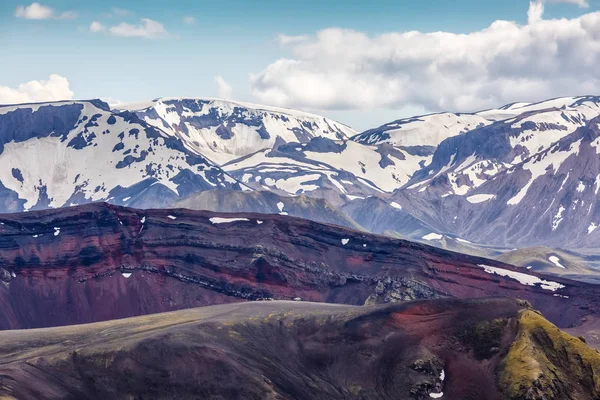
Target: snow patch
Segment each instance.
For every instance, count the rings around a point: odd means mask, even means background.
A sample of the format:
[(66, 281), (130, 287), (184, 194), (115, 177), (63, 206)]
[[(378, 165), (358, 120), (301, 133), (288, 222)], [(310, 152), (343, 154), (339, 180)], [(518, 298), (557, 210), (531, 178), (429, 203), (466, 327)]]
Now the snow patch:
[(283, 202), (279, 202), (278, 201), (277, 206), (280, 212), (279, 214), (282, 215), (288, 215), (288, 213), (283, 211), (285, 206)]
[(543, 280), (535, 276), (530, 275), (523, 273), (503, 269), (480, 264), (479, 267), (483, 268), (486, 273), (500, 275), (498, 276), (508, 277), (512, 279), (516, 280), (523, 285), (530, 286), (540, 285), (542, 289), (546, 290), (555, 291), (559, 289), (564, 288), (565, 286), (556, 282), (551, 281)]
[[(438, 392), (440, 393), (431, 393), (429, 394), (431, 398), (442, 398), (444, 394), (443, 392)], [(442, 370), (439, 377), (440, 381), (443, 383), (445, 379), (445, 370)]]
[(169, 215), (166, 217), (172, 220), (176, 220), (177, 218), (177, 217), (170, 215)]
[(597, 229), (599, 225), (595, 224), (597, 223), (592, 222), (588, 227), (587, 229), (588, 235), (592, 233)]
[(350, 201), (351, 201), (359, 199), (365, 199), (364, 197), (352, 195), (347, 194), (346, 196), (347, 196)]
[(260, 220), (255, 221), (258, 223), (256, 224), (260, 224), (259, 225), (264, 223), (264, 221)]
[(341, 239), (341, 243), (344, 245), (348, 244), (350, 240), (351, 239), (344, 238), (346, 239)]
[(540, 177), (549, 173), (554, 174), (558, 171), (560, 167), (570, 156), (579, 154), (579, 150), (582, 142), (582, 138), (576, 142), (572, 143), (568, 150), (562, 151), (548, 152), (539, 156), (531, 158), (525, 162), (522, 168), (525, 171), (529, 171), (531, 175), (529, 180), (514, 197), (508, 200), (507, 205), (516, 205), (520, 203), (526, 195), (533, 183)]
[(563, 214), (565, 210), (566, 209), (562, 206), (560, 206), (559, 209), (553, 219), (552, 226), (552, 231), (555, 231), (563, 220)]
[(210, 218), (210, 223), (215, 224), (230, 223), (238, 221), (249, 221), (249, 219), (245, 218), (227, 218), (217, 217), (214, 217)]
[(132, 275), (132, 273), (124, 272), (122, 274), (123, 277), (128, 278)]
[(54, 236), (58, 236), (60, 233), (60, 227), (54, 227)]
[(578, 185), (576, 190), (577, 190), (578, 193), (582, 193), (586, 189), (586, 185), (584, 183), (580, 181)]
[(422, 239), (430, 241), (437, 240), (441, 240), (443, 237), (443, 235), (434, 233), (430, 233), (422, 237)]
[(549, 259), (549, 261), (556, 265), (558, 267), (563, 269), (567, 269), (566, 268), (565, 266), (561, 264), (561, 261), (559, 257), (555, 256), (550, 256)]
[(478, 194), (467, 197), (467, 200), (469, 203), (476, 204), (488, 201), (493, 199), (497, 196), (496, 195), (490, 194)]
[(402, 206), (396, 202), (391, 202), (390, 205), (394, 208), (399, 209), (397, 210), (402, 210)]

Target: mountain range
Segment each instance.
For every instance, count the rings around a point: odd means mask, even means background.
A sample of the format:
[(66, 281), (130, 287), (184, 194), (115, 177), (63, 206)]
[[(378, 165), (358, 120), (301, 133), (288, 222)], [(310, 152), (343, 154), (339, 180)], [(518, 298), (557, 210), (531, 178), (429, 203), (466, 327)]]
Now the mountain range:
[(494, 256), (513, 250), (539, 246), (594, 252), (600, 239), (600, 211), (596, 200), (600, 185), (600, 127), (600, 97), (586, 96), (547, 100), (536, 104), (518, 103), (470, 114), (439, 113), (398, 120), (361, 133), (332, 120), (305, 112), (216, 99), (169, 98), (112, 107), (99, 100), (77, 101), (0, 106), (0, 212), (13, 212), (69, 206), (97, 201), (140, 208), (189, 207), (221, 211), (284, 213), (450, 248), (466, 247), (479, 255)]
[(216, 99), (164, 99), (115, 107), (98, 100), (0, 106), (0, 342), (0, 399), (122, 398), (311, 399), (473, 398), (508, 399), (584, 399), (600, 397), (600, 329), (600, 292), (596, 270), (600, 217), (596, 197), (600, 184), (600, 97), (559, 98), (536, 104), (519, 103), (471, 114), (440, 113), (399, 120), (361, 133), (334, 121), (308, 113)]

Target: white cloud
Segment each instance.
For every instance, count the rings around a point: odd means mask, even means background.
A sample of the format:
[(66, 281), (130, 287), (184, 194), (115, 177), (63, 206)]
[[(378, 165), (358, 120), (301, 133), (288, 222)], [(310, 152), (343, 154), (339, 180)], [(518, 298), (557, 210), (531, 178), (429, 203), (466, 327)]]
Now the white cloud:
[(77, 17), (76, 13), (72, 11), (67, 11), (62, 13), (58, 13), (51, 8), (35, 2), (27, 6), (20, 5), (16, 8), (15, 15), (16, 17), (25, 19), (34, 20), (57, 19), (72, 19)]
[(196, 21), (195, 17), (191, 16), (186, 16), (182, 19), (183, 23), (184, 23), (188, 25), (192, 25), (196, 23)]
[(530, 25), (542, 20), (543, 15), (544, 11), (544, 5), (542, 1), (531, 1), (529, 6), (528, 13), (528, 22)]
[(220, 75), (214, 76), (214, 80), (217, 85), (217, 95), (219, 98), (226, 99), (231, 99), (233, 91), (232, 86)]
[(371, 36), (361, 32), (334, 28), (326, 29), (308, 37), (280, 37), (279, 42), (291, 51), (291, 56), (277, 60), (258, 73), (249, 76), (254, 98), (263, 103), (312, 109), (359, 109), (421, 107), (431, 111), (445, 110), (471, 111), (514, 101), (531, 101), (556, 96), (596, 93), (600, 92), (600, 77), (597, 72), (600, 64), (600, 12), (593, 12), (574, 19), (543, 20), (541, 13), (528, 26), (506, 21), (496, 21), (485, 29), (467, 34), (406, 32), (394, 32)]
[(35, 2), (28, 6), (18, 6), (14, 15), (20, 18), (40, 20), (52, 18), (53, 14), (53, 10), (50, 8)]
[(99, 22), (95, 21), (93, 21), (90, 26), (89, 29), (90, 31), (95, 33), (99, 32), (103, 32), (107, 30), (106, 26), (105, 26)]
[(126, 23), (122, 23), (118, 25), (110, 27), (109, 31), (112, 35), (122, 37), (136, 37), (150, 39), (155, 39), (167, 36), (168, 33), (162, 24), (156, 21), (150, 19), (144, 18), (139, 25), (134, 25)]
[(4, 86), (0, 86), (0, 104), (12, 104), (34, 102), (65, 100), (72, 99), (74, 94), (69, 87), (69, 82), (66, 78), (56, 74), (51, 74), (48, 80), (36, 80), (21, 84), (16, 88), (12, 88)]

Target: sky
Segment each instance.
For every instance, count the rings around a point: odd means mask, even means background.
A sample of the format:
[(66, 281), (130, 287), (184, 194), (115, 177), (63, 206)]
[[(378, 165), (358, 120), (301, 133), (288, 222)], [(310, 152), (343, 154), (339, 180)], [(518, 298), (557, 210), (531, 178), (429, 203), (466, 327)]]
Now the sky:
[(305, 0), (301, 1), (281, 0), (172, 0), (118, 1), (42, 0), (34, 3), (17, 0), (0, 1), (0, 104), (55, 100), (101, 98), (113, 104), (144, 101), (160, 97), (216, 97), (293, 108), (323, 114), (363, 131), (406, 116), (443, 111), (470, 112), (520, 101), (532, 102), (552, 97), (600, 93), (600, 0), (371, 0)]

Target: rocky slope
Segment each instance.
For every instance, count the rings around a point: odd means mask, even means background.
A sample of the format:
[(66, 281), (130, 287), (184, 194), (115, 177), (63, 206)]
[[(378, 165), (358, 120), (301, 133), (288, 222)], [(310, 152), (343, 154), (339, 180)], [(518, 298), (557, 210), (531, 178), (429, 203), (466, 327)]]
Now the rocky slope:
[(146, 398), (267, 399), (402, 399), (421, 400), (435, 398), (466, 399), (551, 399), (572, 400), (596, 398), (600, 392), (598, 387), (600, 356), (580, 340), (563, 333), (520, 301), (496, 298), (475, 300), (430, 300), (378, 307), (359, 307), (287, 302), (260, 302), (216, 306), (94, 324), (29, 331), (0, 331), (0, 397), (11, 399), (109, 398), (114, 399)]
[(213, 304), (270, 298), (352, 304), (360, 305), (430, 298), (504, 296), (528, 300), (561, 327), (579, 323), (585, 316), (597, 314), (600, 309), (600, 289), (593, 285), (528, 273), (517, 272), (517, 268), (495, 261), (454, 253), (428, 246), (280, 215), (244, 214), (224, 214), (180, 209), (168, 210), (136, 210), (100, 203), (81, 206), (0, 216), (0, 310), (0, 329), (41, 327), (91, 322)]

